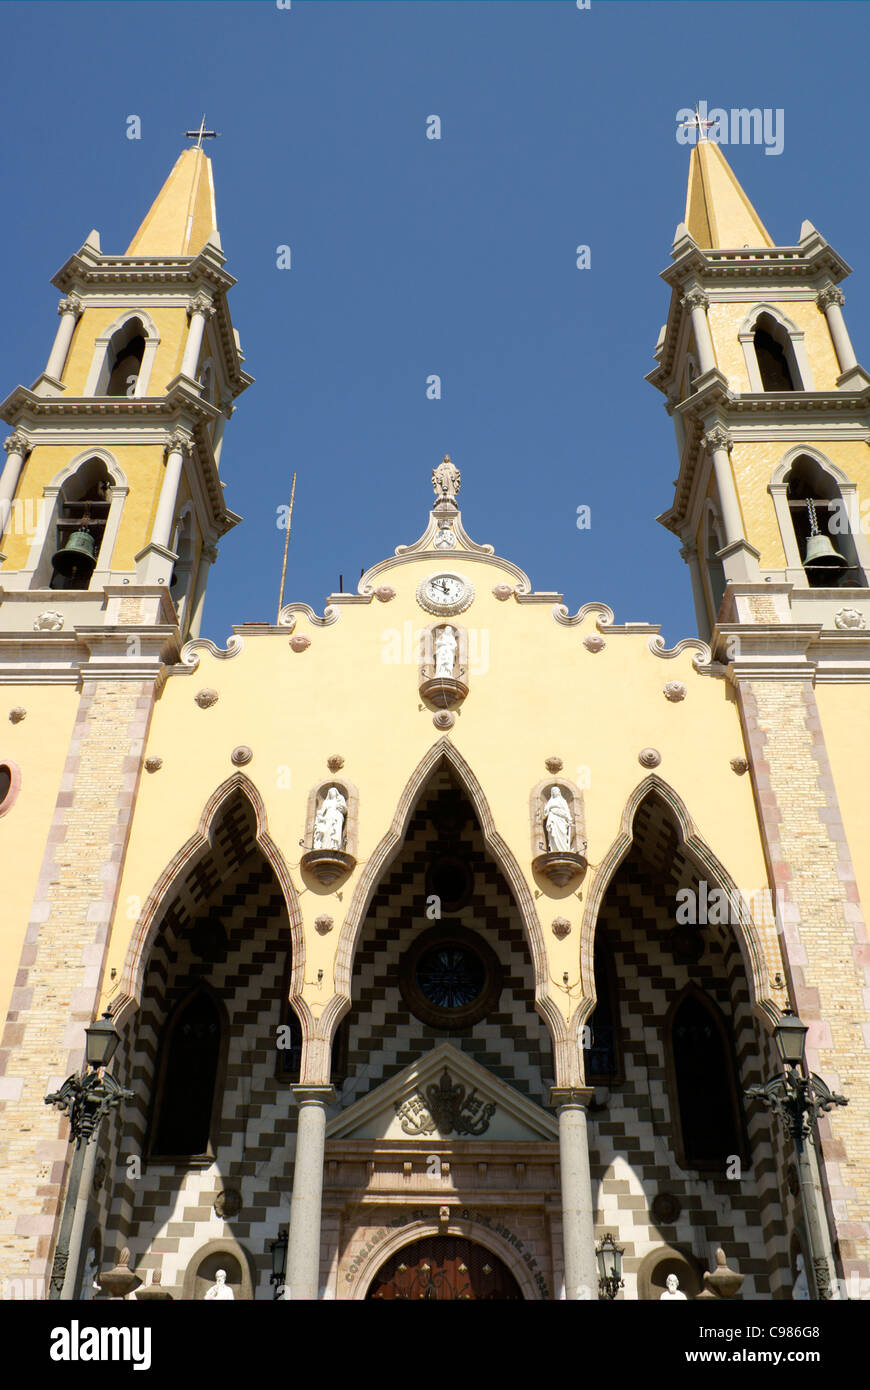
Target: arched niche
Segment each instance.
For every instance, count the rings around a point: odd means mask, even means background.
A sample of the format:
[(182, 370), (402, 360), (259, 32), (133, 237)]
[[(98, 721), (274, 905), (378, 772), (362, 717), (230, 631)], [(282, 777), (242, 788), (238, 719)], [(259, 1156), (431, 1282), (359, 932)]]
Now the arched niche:
[(681, 1246), (660, 1245), (646, 1255), (637, 1272), (638, 1300), (658, 1300), (665, 1291), (668, 1274), (676, 1274), (680, 1289), (688, 1299), (694, 1299), (701, 1292), (703, 1272), (699, 1262), (691, 1250)]
[(184, 1299), (203, 1300), (208, 1289), (214, 1284), (217, 1271), (222, 1268), (227, 1274), (226, 1284), (232, 1289), (235, 1300), (253, 1301), (257, 1278), (256, 1268), (249, 1252), (239, 1243), (229, 1238), (218, 1238), (210, 1241), (201, 1247), (192, 1257), (185, 1270), (182, 1295)]
[(420, 637), (420, 659), (418, 671), (418, 687), (422, 699), (439, 708), (452, 708), (462, 703), (468, 694), (469, 680), (468, 631), (452, 619), (443, 619), (422, 630)]
[(709, 498), (704, 506), (703, 547), (704, 575), (709, 607), (711, 626), (715, 624), (725, 593), (727, 582), (723, 563), (718, 553), (724, 546), (724, 541), (721, 520), (713, 502)]

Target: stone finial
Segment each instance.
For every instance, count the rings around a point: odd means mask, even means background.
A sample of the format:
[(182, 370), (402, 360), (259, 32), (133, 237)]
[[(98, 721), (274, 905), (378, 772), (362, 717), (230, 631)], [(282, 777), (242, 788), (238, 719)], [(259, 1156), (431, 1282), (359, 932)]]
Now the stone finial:
[(746, 1277), (728, 1267), (724, 1250), (720, 1247), (716, 1252), (716, 1269), (712, 1272), (704, 1272), (703, 1281), (705, 1290), (717, 1297), (731, 1299), (737, 1296)]
[(129, 1248), (124, 1248), (121, 1252), (118, 1262), (112, 1269), (99, 1275), (97, 1280), (102, 1290), (108, 1294), (110, 1298), (125, 1299), (130, 1293), (141, 1285), (143, 1281), (135, 1272), (130, 1269), (130, 1252)]

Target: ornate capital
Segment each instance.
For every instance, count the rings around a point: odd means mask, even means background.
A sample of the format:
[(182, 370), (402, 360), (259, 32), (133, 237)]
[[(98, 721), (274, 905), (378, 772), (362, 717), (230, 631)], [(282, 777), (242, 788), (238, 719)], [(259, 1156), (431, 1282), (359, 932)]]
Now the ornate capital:
[(681, 300), (681, 306), (691, 311), (696, 308), (701, 308), (706, 311), (709, 307), (710, 302), (706, 293), (698, 287), (686, 293)]
[(82, 301), (75, 294), (71, 294), (59, 300), (58, 307), (58, 313), (61, 317), (65, 314), (73, 314), (76, 318), (80, 315), (83, 309)]
[(215, 313), (215, 308), (210, 297), (203, 293), (199, 293), (189, 301), (187, 309), (188, 320), (196, 313), (200, 313), (206, 319), (211, 317)]
[(3, 447), (8, 454), (17, 453), (24, 457), (31, 447), (29, 442), (23, 433), (16, 430), (3, 441)]
[(716, 424), (702, 436), (702, 445), (711, 452), (717, 449), (724, 449), (730, 452), (732, 445), (732, 440), (729, 431), (720, 424)]
[(816, 297), (816, 303), (821, 312), (825, 312), (830, 305), (835, 305), (842, 308), (845, 302), (845, 297), (842, 291), (831, 283), (828, 283), (819, 291)]
[(164, 446), (165, 453), (168, 455), (176, 452), (185, 455), (190, 455), (193, 449), (193, 439), (191, 435), (185, 431), (177, 429), (169, 437)]

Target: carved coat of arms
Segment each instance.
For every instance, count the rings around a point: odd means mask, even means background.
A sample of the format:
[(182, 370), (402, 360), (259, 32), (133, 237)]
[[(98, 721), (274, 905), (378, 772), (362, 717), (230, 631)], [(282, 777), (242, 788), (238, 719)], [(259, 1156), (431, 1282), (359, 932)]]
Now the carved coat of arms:
[(459, 1135), (479, 1135), (485, 1133), (497, 1106), (479, 1097), (475, 1087), (470, 1091), (460, 1083), (454, 1083), (446, 1066), (438, 1083), (427, 1086), (423, 1095), (419, 1091), (395, 1107), (403, 1132), (410, 1135), (427, 1135), (436, 1132), (445, 1137), (455, 1133)]

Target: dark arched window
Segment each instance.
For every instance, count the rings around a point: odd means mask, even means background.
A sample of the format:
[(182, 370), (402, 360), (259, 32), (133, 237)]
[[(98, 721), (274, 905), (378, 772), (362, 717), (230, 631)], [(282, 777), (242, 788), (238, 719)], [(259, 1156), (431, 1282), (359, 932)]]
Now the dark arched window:
[(727, 582), (722, 561), (717, 552), (723, 547), (717, 529), (715, 517), (712, 512), (708, 512), (707, 524), (704, 543), (706, 565), (712, 603), (712, 620), (715, 622), (724, 597)]
[(796, 386), (786, 351), (781, 343), (770, 329), (773, 325), (767, 318), (761, 318), (754, 334), (754, 345), (760, 374), (764, 391), (776, 392), (794, 391)]
[(678, 1160), (683, 1167), (720, 1171), (723, 1175), (728, 1158), (745, 1154), (744, 1128), (738, 1095), (738, 1085), (730, 1038), (724, 1018), (714, 1002), (699, 989), (690, 987), (672, 1008), (666, 1024), (668, 1065)]
[(158, 1087), (151, 1128), (150, 1155), (157, 1157), (205, 1157), (213, 1150), (213, 1122), (218, 1111), (217, 1100), (226, 1029), (225, 1013), (215, 995), (200, 985), (177, 1004), (164, 1029), (160, 1060)]
[(109, 378), (105, 394), (112, 396), (132, 396), (135, 392), (136, 383), (141, 370), (145, 347), (145, 339), (143, 326), (137, 318), (126, 323), (109, 345)]

